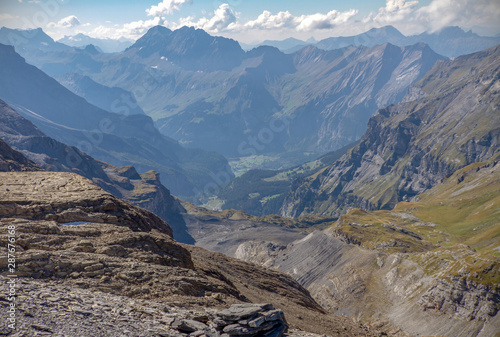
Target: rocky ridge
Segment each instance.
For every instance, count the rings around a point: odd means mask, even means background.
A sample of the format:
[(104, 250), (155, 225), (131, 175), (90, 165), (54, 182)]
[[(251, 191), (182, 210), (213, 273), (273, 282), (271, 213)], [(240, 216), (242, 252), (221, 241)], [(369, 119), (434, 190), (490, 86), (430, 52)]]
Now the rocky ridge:
[(497, 156), (489, 162), (472, 164), (456, 172), (439, 184), (419, 196), (417, 201), (400, 203), (391, 211), (368, 211), (355, 209), (342, 216), (330, 227), (322, 231), (316, 231), (303, 238), (275, 250), (271, 242), (260, 240), (241, 243), (236, 250), (239, 258), (260, 263), (287, 272), (302, 284), (320, 304), (331, 312), (358, 317), (362, 321), (398, 334), (460, 336), (490, 336), (495, 334), (500, 324), (500, 260), (498, 256), (500, 237), (498, 230), (498, 205), (500, 193), (500, 168)]
[[(38, 280), (32, 280), (20, 279), (18, 285), (17, 308), (18, 312), (17, 316), (18, 322), (15, 335), (24, 336), (81, 336), (96, 337), (107, 336), (111, 337), (140, 336), (149, 337), (216, 336), (220, 334), (217, 328), (216, 321), (220, 324), (225, 311), (237, 309), (238, 306), (222, 310), (211, 308), (188, 309), (149, 300), (135, 299), (103, 292), (80, 288), (62, 286), (55, 282), (42, 282)], [(324, 335), (309, 333), (290, 328), (286, 336), (293, 337), (323, 337)], [(0, 295), (1, 318), (5, 320), (4, 316), (9, 304), (6, 295)], [(8, 294), (8, 285), (5, 281), (0, 284), (0, 294)], [(0, 333), (12, 335), (13, 331), (6, 326), (0, 326)], [(282, 319), (276, 324), (280, 327), (285, 327), (286, 322)], [(259, 308), (263, 306), (252, 304), (245, 304), (244, 306)], [(279, 311), (267, 311), (268, 315), (277, 312), (279, 317)]]
[(129, 227), (134, 230), (150, 231), (155, 229), (172, 237), (173, 233), (169, 225), (157, 216), (141, 208), (129, 204), (104, 191), (85, 178), (72, 173), (32, 172), (2, 172), (0, 182), (0, 217), (17, 217), (29, 220), (38, 220), (55, 221), (59, 223), (70, 223), (86, 221), (107, 223)]
[[(372, 335), (373, 332), (346, 318), (329, 315), (312, 299), (305, 289), (284, 273), (269, 270), (196, 247), (177, 243), (172, 240), (168, 225), (153, 214), (118, 199), (100, 189), (85, 178), (71, 173), (40, 172), (0, 173), (1, 231), (7, 231), (7, 226), (16, 226), (17, 273), (20, 280), (40, 282), (55, 285), (61, 289), (83, 289), (136, 300), (159, 301), (164, 305), (202, 311), (206, 308), (223, 309), (237, 303), (270, 303), (284, 312), (290, 327), (336, 336), (345, 335)], [(76, 312), (69, 315), (82, 315), (86, 331), (93, 331), (92, 310), (84, 310), (83, 314)], [(37, 322), (54, 331), (58, 329), (53, 317), (45, 323)], [(8, 275), (7, 261), (4, 257), (1, 261), (2, 276)], [(52, 307), (50, 299), (42, 299), (46, 303), (40, 308)], [(173, 321), (156, 328), (172, 328)], [(3, 236), (1, 247), (7, 247), (7, 238)], [(135, 329), (133, 323), (127, 322), (128, 330)], [(126, 323), (116, 326), (122, 329)], [(242, 323), (241, 328), (250, 328)], [(38, 328), (31, 326), (30, 331)]]
[(409, 92), (406, 102), (384, 108), (368, 122), (368, 129), (357, 146), (320, 174), (295, 181), (281, 208), (281, 215), (294, 217), (309, 213), (339, 216), (352, 207), (368, 209), (391, 209), (398, 201), (409, 200), (435, 185), (458, 169), (472, 163), (487, 160), (494, 156), (500, 149), (499, 91), (500, 87), (500, 46), (448, 61), (438, 62)]
[(17, 151), (13, 150), (10, 146), (1, 139), (0, 140), (0, 172), (11, 171), (37, 171), (41, 169), (37, 164), (23, 156), (22, 154)]
[[(0, 100), (0, 137), (12, 147), (16, 149), (47, 171), (70, 172), (76, 173), (89, 179), (101, 188), (117, 197), (128, 201), (138, 206), (153, 212), (167, 222), (173, 228), (176, 241), (187, 243), (194, 243), (193, 239), (186, 231), (186, 225), (181, 215), (183, 208), (177, 200), (171, 195), (169, 190), (161, 183), (159, 174), (153, 170), (141, 174), (132, 166), (119, 167), (97, 160), (82, 152), (78, 148), (69, 146), (45, 135), (32, 123), (20, 115), (3, 101)], [(16, 156), (16, 161), (21, 162), (23, 157)], [(2, 171), (12, 171), (7, 165)], [(3, 152), (7, 153), (7, 149)]]

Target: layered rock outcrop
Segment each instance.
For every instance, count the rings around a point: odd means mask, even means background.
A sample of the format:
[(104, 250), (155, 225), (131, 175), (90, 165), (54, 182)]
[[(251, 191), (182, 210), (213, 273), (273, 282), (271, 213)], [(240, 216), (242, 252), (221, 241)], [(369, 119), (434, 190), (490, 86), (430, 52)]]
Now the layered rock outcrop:
[(500, 46), (481, 52), (460, 57), (454, 60), (438, 62), (421, 80), (414, 84), (406, 102), (384, 108), (368, 122), (368, 129), (357, 146), (327, 169), (319, 174), (296, 182), (285, 200), (281, 209), (282, 215), (295, 217), (308, 213), (332, 215), (338, 216), (353, 207), (368, 209), (390, 209), (400, 201), (409, 200), (435, 185), (458, 169), (472, 163), (488, 160), (500, 151), (500, 115), (498, 111), (500, 104)]
[[(118, 167), (95, 159), (76, 148), (62, 143), (45, 135), (32, 123), (23, 117), (0, 99), (0, 137), (12, 147), (21, 152), (22, 156), (16, 156), (15, 160), (20, 163), (24, 160), (22, 154), (47, 171), (68, 172), (76, 173), (89, 179), (103, 189), (117, 197), (133, 203), (154, 213), (164, 220), (168, 222), (174, 231), (175, 239), (185, 243), (194, 243), (193, 239), (186, 231), (186, 225), (181, 214), (183, 208), (166, 187), (162, 185), (159, 174), (153, 170), (140, 175), (133, 166)], [(11, 165), (4, 166), (4, 171), (20, 170)], [(24, 171), (28, 167), (23, 163)]]
[[(173, 325), (174, 319), (161, 321), (162, 314), (157, 309), (161, 303), (165, 308), (182, 308), (202, 311), (211, 308), (222, 310), (232, 304), (245, 303), (271, 303), (285, 313), (289, 326), (319, 333), (328, 333), (335, 336), (346, 335), (373, 335), (370, 331), (346, 318), (329, 315), (312, 299), (307, 291), (290, 277), (283, 273), (266, 269), (197, 247), (177, 243), (172, 239), (170, 227), (154, 214), (118, 199), (94, 185), (89, 180), (73, 173), (35, 172), (0, 172), (0, 231), (6, 233), (9, 228), (15, 228), (16, 264), (15, 272), (20, 282), (33, 280), (35, 284), (46, 284), (57, 289), (69, 289), (68, 294), (83, 289), (102, 292), (104, 297), (117, 299), (119, 295), (125, 301), (149, 301), (151, 309), (143, 317), (158, 318), (154, 331), (178, 331), (172, 334), (182, 336), (178, 329), (183, 326), (182, 319), (193, 319), (192, 315), (178, 316), (181, 322)], [(139, 323), (135, 320), (119, 323), (116, 327), (108, 328), (96, 322), (96, 317), (110, 317), (111, 313), (103, 314), (103, 304), (87, 305), (88, 300), (78, 304), (70, 315), (81, 318), (78, 328), (65, 321), (62, 327), (53, 320), (65, 307), (61, 296), (44, 296), (35, 302), (57, 313), (43, 312), (42, 317), (51, 318), (44, 323), (28, 315), (29, 326), (23, 331), (73, 331), (69, 336), (101, 336), (93, 328), (108, 329), (118, 336), (121, 328), (129, 331), (120, 336), (128, 336), (148, 325), (151, 321)], [(261, 322), (261, 331), (272, 332), (282, 325), (281, 311), (272, 311), (270, 305), (258, 310), (269, 323)], [(7, 236), (1, 236), (0, 248), (4, 258), (0, 259), (0, 272), (4, 277), (10, 273), (6, 256)], [(238, 319), (238, 325), (224, 324), (221, 332), (257, 328), (258, 322), (241, 323)], [(37, 314), (39, 310), (24, 303), (28, 307), (23, 313)], [(162, 336), (160, 332), (147, 331), (143, 335)], [(129, 313), (138, 311), (135, 306), (129, 306)], [(54, 300), (64, 306), (55, 309)], [(8, 314), (3, 310), (1, 315)]]
[(169, 225), (157, 216), (143, 209), (129, 204), (104, 191), (84, 177), (70, 173), (40, 172), (36, 173), (24, 172), (17, 173), (11, 172), (0, 173), (0, 217), (17, 217), (29, 220), (51, 220), (60, 223), (83, 222), (98, 222), (126, 226), (134, 230), (150, 231), (155, 229), (172, 237), (173, 233)]
[(26, 158), (20, 153), (14, 150), (6, 143), (0, 138), (0, 172), (19, 171), (40, 171), (41, 169), (37, 164), (30, 160)]

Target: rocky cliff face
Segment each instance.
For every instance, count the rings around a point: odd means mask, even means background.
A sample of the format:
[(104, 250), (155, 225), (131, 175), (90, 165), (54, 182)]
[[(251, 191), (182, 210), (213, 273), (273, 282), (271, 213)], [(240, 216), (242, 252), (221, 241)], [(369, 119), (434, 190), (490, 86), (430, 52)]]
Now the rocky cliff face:
[[(50, 289), (67, 289), (66, 294), (78, 292), (79, 287), (101, 293), (100, 297), (108, 301), (122, 295), (122, 302), (132, 299), (150, 301), (152, 316), (164, 316), (156, 310), (161, 300), (165, 312), (177, 311), (176, 307), (196, 309), (227, 307), (231, 304), (245, 302), (272, 303), (284, 311), (291, 326), (318, 332), (328, 332), (339, 335), (346, 330), (348, 336), (372, 333), (344, 318), (329, 315), (314, 301), (303, 287), (283, 273), (269, 270), (196, 247), (176, 243), (172, 238), (170, 227), (154, 214), (118, 199), (94, 185), (87, 179), (73, 173), (37, 172), (0, 172), (0, 210), (1, 226), (6, 232), (8, 226), (15, 227), (17, 272), (20, 281), (36, 279), (35, 285), (47, 283)], [(103, 316), (102, 303), (87, 307), (85, 301), (76, 306), (72, 301), (75, 311), (80, 313), (85, 324), (80, 326), (85, 335), (94, 336), (94, 329), (101, 323), (95, 322), (94, 313)], [(58, 291), (47, 297), (41, 295), (39, 303), (52, 310), (40, 314), (44, 317), (54, 317), (61, 309), (52, 308), (53, 300), (63, 304), (67, 295), (56, 298)], [(167, 320), (156, 324), (163, 330), (176, 330), (178, 336), (184, 336), (182, 319), (193, 318), (185, 313), (177, 320)], [(70, 327), (49, 321), (44, 323), (37, 321), (28, 330), (59, 331)], [(0, 261), (2, 275), (9, 274), (7, 259), (3, 257)], [(23, 307), (28, 318), (34, 316), (34, 308)], [(128, 321), (117, 326), (137, 329), (135, 324)], [(0, 240), (6, 257), (7, 236)], [(266, 312), (271, 308), (267, 306), (261, 312)]]
[(126, 203), (103, 190), (84, 177), (72, 173), (34, 172), (5, 172), (0, 174), (2, 178), (0, 182), (0, 217), (14, 217), (18, 216), (23, 219), (55, 221), (59, 223), (90, 222), (100, 222), (118, 225), (127, 226), (134, 230), (148, 231), (155, 229), (167, 234), (172, 237), (173, 233), (168, 224), (153, 213)]
[(285, 245), (256, 239), (241, 243), (236, 250), (238, 257), (287, 272), (302, 284), (322, 306), (333, 312), (357, 317), (387, 331), (417, 335), (468, 336), (490, 336), (495, 334), (500, 323), (500, 260), (497, 255), (500, 238), (498, 230), (500, 185), (500, 163), (497, 159), (484, 163), (475, 163), (457, 171), (433, 188), (420, 195), (417, 201), (400, 203), (391, 211), (367, 211), (356, 209), (342, 216), (330, 227), (322, 231), (316, 231), (301, 239)]
[[(182, 217), (183, 208), (180, 204), (161, 183), (159, 174), (153, 171), (146, 172), (141, 177), (133, 166), (117, 167), (97, 160), (73, 147), (64, 144), (45, 135), (34, 125), (11, 108), (4, 102), (0, 100), (0, 137), (18, 150), (23, 152), (17, 160), (18, 164), (22, 162), (21, 158), (28, 157), (44, 169), (48, 171), (73, 172), (83, 176), (91, 180), (101, 188), (117, 197), (131, 202), (156, 214), (172, 226), (176, 240), (186, 243), (193, 243), (193, 239), (186, 231), (186, 225)], [(5, 169), (10, 172), (13, 169)]]
[(22, 154), (17, 151), (13, 150), (10, 146), (1, 139), (0, 140), (0, 172), (21, 171), (38, 171), (42, 169), (32, 161), (23, 156)]
[(116, 187), (117, 193), (116, 195), (138, 206), (146, 209), (154, 213), (170, 224), (173, 230), (175, 240), (184, 243), (193, 244), (194, 240), (187, 231), (186, 223), (183, 217), (185, 211), (180, 203), (161, 182), (158, 172), (153, 171), (149, 171), (139, 175), (133, 166), (117, 167), (103, 164), (104, 170), (110, 179), (113, 187)]
[(428, 189), (459, 168), (474, 162), (487, 160), (500, 150), (500, 123), (498, 111), (500, 104), (499, 90), (500, 86), (500, 48), (496, 47), (485, 51), (448, 61), (439, 62), (426, 76), (412, 87), (404, 103), (383, 108), (368, 122), (368, 128), (359, 145), (321, 174), (296, 182), (282, 207), (282, 215), (297, 216), (304, 213), (336, 215), (342, 214), (350, 207), (359, 207), (367, 209), (377, 209), (392, 208), (399, 200), (407, 200)]

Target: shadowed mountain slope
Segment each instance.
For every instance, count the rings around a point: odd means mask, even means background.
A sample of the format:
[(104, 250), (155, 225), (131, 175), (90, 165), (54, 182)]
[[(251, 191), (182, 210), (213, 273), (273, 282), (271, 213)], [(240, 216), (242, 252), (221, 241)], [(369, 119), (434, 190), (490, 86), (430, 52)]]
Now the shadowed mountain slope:
[[(320, 333), (328, 332), (337, 335), (373, 335), (368, 331), (346, 318), (326, 314), (302, 286), (284, 273), (270, 270), (196, 247), (179, 244), (171, 239), (171, 231), (167, 224), (152, 213), (120, 200), (105, 192), (85, 178), (73, 173), (61, 172), (0, 172), (0, 215), (4, 229), (13, 223), (16, 227), (17, 243), (18, 278), (35, 279), (63, 289), (84, 288), (120, 296), (128, 302), (133, 299), (162, 302), (167, 313), (174, 306), (192, 309), (211, 308), (227, 308), (230, 304), (247, 302), (272, 303), (285, 312), (288, 322), (294, 327)], [(91, 324), (93, 316), (91, 308), (84, 312), (82, 319)], [(0, 268), (3, 275), (8, 275), (7, 260), (2, 258)], [(171, 325), (171, 321), (157, 322), (167, 331)], [(53, 329), (58, 329), (56, 323), (46, 322)]]
[(460, 57), (452, 61), (440, 61), (421, 80), (411, 87), (404, 103), (389, 106), (380, 110), (368, 123), (368, 129), (358, 145), (347, 154), (319, 175), (296, 181), (282, 208), (282, 215), (295, 216), (305, 213), (336, 215), (346, 212), (350, 207), (361, 207), (367, 209), (391, 209), (398, 201), (407, 200), (432, 187), (459, 168), (475, 162), (487, 160), (500, 150), (499, 80), (500, 76), (500, 46), (482, 52)]
[(217, 153), (194, 149), (185, 149), (175, 141), (159, 133), (155, 128), (152, 119), (144, 115), (131, 115), (127, 116), (109, 112), (90, 104), (84, 99), (74, 94), (34, 66), (29, 65), (9, 46), (0, 45), (0, 98), (6, 101), (20, 113), (31, 121), (50, 137), (76, 147), (97, 158), (118, 166), (132, 164), (140, 171), (155, 169), (161, 173), (163, 183), (179, 195), (188, 197), (193, 195), (195, 188), (203, 188), (207, 183), (212, 181), (211, 172), (227, 171), (227, 160)]
[[(36, 126), (13, 110), (4, 102), (0, 100), (0, 138), (4, 140), (10, 145), (20, 151), (25, 156), (36, 162), (39, 166), (48, 171), (69, 172), (76, 173), (89, 179), (102, 188), (115, 196), (129, 201), (154, 213), (169, 223), (173, 230), (175, 239), (185, 243), (194, 243), (193, 239), (186, 231), (186, 225), (182, 217), (183, 208), (179, 203), (160, 182), (159, 174), (153, 171), (149, 171), (140, 175), (133, 166), (117, 167), (95, 159), (74, 147), (70, 147), (43, 134)], [(32, 168), (33, 164), (23, 164), (20, 170)], [(14, 166), (8, 165), (6, 171), (13, 170)], [(6, 158), (17, 158), (16, 156), (10, 155)], [(24, 163), (20, 158), (18, 163)]]

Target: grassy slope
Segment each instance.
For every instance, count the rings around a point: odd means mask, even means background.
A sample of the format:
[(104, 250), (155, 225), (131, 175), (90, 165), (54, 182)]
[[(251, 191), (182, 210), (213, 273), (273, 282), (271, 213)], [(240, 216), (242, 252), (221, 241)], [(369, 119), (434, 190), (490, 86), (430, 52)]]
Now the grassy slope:
[(228, 209), (232, 208), (239, 209), (256, 216), (278, 213), (285, 196), (290, 190), (293, 180), (299, 178), (316, 174), (337, 160), (351, 148), (356, 144), (354, 143), (338, 150), (326, 154), (317, 159), (292, 168), (280, 170), (263, 170), (257, 169), (249, 171), (232, 181), (230, 185), (223, 189), (219, 196), (224, 203), (223, 208)]
[(469, 165), (457, 171), (443, 182), (419, 196), (419, 201), (411, 202), (401, 202), (392, 211), (375, 211), (371, 212), (355, 209), (340, 218), (330, 229), (338, 235), (367, 248), (380, 250), (390, 253), (398, 252), (409, 253), (410, 258), (419, 264), (429, 274), (435, 274), (467, 276), (477, 282), (485, 284), (500, 283), (500, 168), (499, 154), (496, 158), (486, 163), (477, 163)]
[[(343, 180), (343, 175), (328, 175), (329, 169), (316, 181), (316, 176), (312, 176), (305, 180), (304, 191), (310, 183), (321, 181), (318, 194), (324, 193), (328, 195), (344, 186), (341, 195), (367, 201), (374, 207), (380, 209), (393, 207), (397, 202), (402, 200), (403, 186), (412, 180), (413, 171), (420, 170), (418, 174), (431, 176), (436, 174), (436, 167), (443, 167), (442, 171), (453, 171), (476, 160), (467, 150), (474, 142), (480, 146), (488, 142), (492, 136), (499, 132), (500, 118), (498, 111), (500, 100), (499, 65), (498, 61), (499, 47), (487, 51), (439, 63), (422, 79), (414, 86), (427, 96), (415, 101), (385, 108), (393, 112), (389, 117), (375, 116), (376, 124), (382, 130), (395, 138), (398, 132), (407, 135), (412, 134), (406, 150), (396, 155), (396, 149), (402, 143), (396, 138), (390, 143), (391, 139), (378, 140), (377, 147), (373, 146), (373, 141), (366, 133), (359, 145), (350, 152), (362, 157), (375, 151), (384, 162), (383, 166), (388, 168), (378, 175), (373, 173), (381, 171), (377, 164), (366, 160), (357, 167), (355, 178)], [(319, 214), (332, 214), (345, 212), (348, 208), (348, 204), (335, 202), (337, 196), (335, 192), (331, 198), (317, 198), (312, 203), (312, 212)], [(356, 160), (351, 160), (344, 167), (340, 167), (344, 173)], [(498, 151), (498, 146), (492, 141), (490, 152)], [(427, 167), (419, 163), (419, 158), (426, 161)], [(368, 151), (360, 151), (364, 144), (368, 146)], [(376, 138), (376, 132), (372, 130), (372, 138)], [(305, 199), (302, 203), (311, 202)]]

